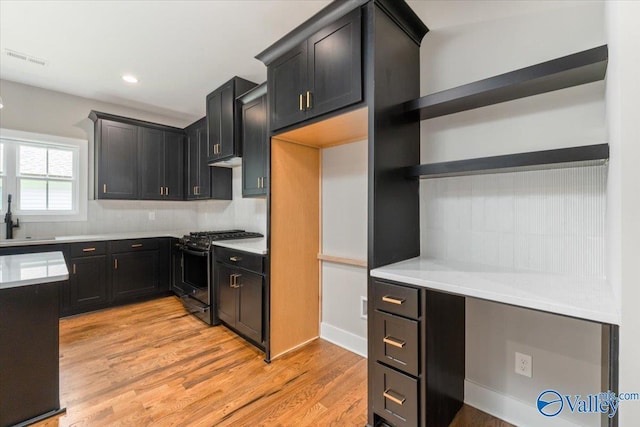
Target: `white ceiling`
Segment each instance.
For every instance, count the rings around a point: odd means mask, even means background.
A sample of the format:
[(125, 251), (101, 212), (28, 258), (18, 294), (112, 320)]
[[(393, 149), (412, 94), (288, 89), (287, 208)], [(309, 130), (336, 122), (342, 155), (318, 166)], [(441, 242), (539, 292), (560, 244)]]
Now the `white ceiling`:
[[(72, 94), (184, 118), (195, 119), (205, 114), (205, 95), (235, 75), (260, 83), (266, 79), (266, 67), (253, 57), (328, 4), (329, 0), (231, 0), (170, 1), (164, 0), (113, 1), (17, 1), (0, 0), (0, 78)], [(558, 7), (570, 2), (552, 1), (428, 1), (407, 1), (431, 30)], [(45, 67), (7, 56), (5, 48), (46, 60)], [(141, 81), (135, 85), (123, 83), (120, 76), (126, 73), (135, 74)]]

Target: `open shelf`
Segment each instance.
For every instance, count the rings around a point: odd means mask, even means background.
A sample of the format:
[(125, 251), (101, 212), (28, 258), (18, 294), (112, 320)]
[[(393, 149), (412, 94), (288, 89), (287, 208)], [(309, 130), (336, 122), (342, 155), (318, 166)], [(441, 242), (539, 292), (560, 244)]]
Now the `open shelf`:
[(403, 104), (403, 111), (407, 114), (419, 114), (420, 120), (424, 120), (517, 99), (601, 80), (605, 77), (608, 59), (608, 50), (607, 45), (601, 46), (496, 76), (432, 94), (413, 100)]
[(472, 159), (419, 165), (406, 168), (407, 177), (424, 179), (433, 178), (508, 172), (573, 167), (593, 166), (605, 163), (609, 158), (609, 144), (598, 144), (585, 146), (521, 153)]

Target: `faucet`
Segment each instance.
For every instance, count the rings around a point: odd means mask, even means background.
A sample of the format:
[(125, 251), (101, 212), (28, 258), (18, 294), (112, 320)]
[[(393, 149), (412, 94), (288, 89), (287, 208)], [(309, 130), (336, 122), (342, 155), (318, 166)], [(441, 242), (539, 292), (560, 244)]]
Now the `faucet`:
[(19, 219), (16, 219), (16, 223), (14, 225), (12, 218), (11, 207), (11, 203), (12, 197), (10, 193), (8, 196), (8, 209), (5, 215), (6, 231), (6, 239), (13, 239), (13, 228), (19, 228)]

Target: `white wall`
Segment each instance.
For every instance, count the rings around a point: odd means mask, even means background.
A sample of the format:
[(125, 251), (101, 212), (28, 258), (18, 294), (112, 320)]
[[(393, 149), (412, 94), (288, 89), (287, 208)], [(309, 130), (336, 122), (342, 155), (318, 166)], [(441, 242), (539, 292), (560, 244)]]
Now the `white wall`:
[[(241, 199), (241, 167), (235, 167), (233, 173), (233, 201), (197, 201), (185, 202), (92, 200), (89, 194), (87, 221), (27, 223), (21, 218), (21, 227), (15, 230), (15, 237), (39, 237), (136, 231), (191, 230), (238, 228), (259, 231), (266, 235), (266, 199)], [(57, 92), (0, 79), (0, 92), (5, 106), (0, 111), (0, 127), (9, 129), (88, 140), (90, 156), (93, 150), (94, 140), (93, 123), (88, 117), (89, 111), (94, 110), (183, 128), (191, 122), (182, 119), (158, 115), (152, 113)], [(93, 164), (89, 160), (89, 189), (93, 182)], [(154, 212), (156, 220), (149, 220), (149, 212)]]
[[(466, 333), (467, 401), (518, 425), (599, 425), (599, 416), (563, 413), (561, 419), (545, 420), (535, 409), (535, 399), (540, 392), (551, 387), (569, 393), (596, 393), (600, 391), (600, 327), (593, 324), (476, 300), (468, 299)], [(421, 227), (423, 252), (433, 252), (460, 243), (458, 250), (446, 251), (446, 257), (544, 270), (555, 261), (545, 255), (547, 236), (551, 248), (561, 246), (553, 241), (564, 233), (546, 228), (559, 225), (562, 219), (579, 218), (579, 214), (548, 209), (559, 204), (537, 202), (531, 195), (553, 192), (543, 171), (515, 178), (512, 174), (421, 182)], [(604, 9), (602, 2), (546, 2), (531, 13), (449, 27), (435, 28), (424, 38), (421, 50), (421, 91), (423, 95), (605, 44)], [(423, 163), (427, 163), (606, 142), (604, 83), (600, 82), (425, 121), (421, 125), (421, 155)], [(461, 212), (469, 212), (469, 228), (463, 231), (463, 236), (438, 235), (437, 210), (442, 208), (441, 217), (450, 224)], [(514, 374), (514, 351), (533, 355), (533, 379)], [(597, 204), (577, 203), (576, 208), (591, 206), (589, 215), (601, 226), (604, 222), (604, 183), (600, 174)], [(598, 264), (585, 269), (581, 273), (601, 275), (604, 269), (604, 236), (601, 230), (596, 233), (598, 243), (591, 253)], [(517, 219), (521, 231), (538, 242), (532, 241), (511, 245), (501, 239), (512, 232), (501, 228), (509, 224), (509, 212), (511, 224)], [(429, 7), (454, 9), (454, 4), (426, 2), (418, 12), (428, 25)], [(556, 220), (544, 221), (517, 208), (529, 205), (538, 209), (541, 215), (561, 215)], [(573, 172), (568, 172), (568, 182), (558, 181), (561, 193), (571, 187)], [(455, 181), (454, 200), (464, 199), (463, 205), (451, 205), (450, 183)], [(577, 248), (577, 240), (571, 240), (563, 253), (567, 256)], [(571, 271), (566, 265), (581, 265), (566, 261), (555, 267)], [(474, 223), (474, 212), (481, 213), (481, 218)], [(544, 228), (541, 233), (533, 233), (540, 225)], [(590, 190), (584, 189), (577, 192), (588, 195)], [(463, 247), (466, 233), (468, 248)]]
[[(640, 299), (640, 171), (638, 164), (640, 156), (640, 84), (638, 77), (640, 73), (640, 2), (611, 1), (606, 4), (607, 30), (609, 41), (609, 62), (607, 74), (607, 117), (611, 151), (609, 197), (610, 217), (610, 277), (616, 286), (621, 299), (622, 319), (620, 330), (620, 392), (640, 391), (640, 311), (638, 307)], [(640, 424), (640, 402), (623, 402), (620, 411), (620, 427), (636, 426)]]
[[(367, 140), (322, 149), (322, 252), (327, 255), (363, 260), (367, 258)], [(366, 355), (367, 321), (360, 316), (361, 298), (367, 296), (367, 268), (328, 262), (322, 262), (322, 312), (321, 337), (362, 355)]]

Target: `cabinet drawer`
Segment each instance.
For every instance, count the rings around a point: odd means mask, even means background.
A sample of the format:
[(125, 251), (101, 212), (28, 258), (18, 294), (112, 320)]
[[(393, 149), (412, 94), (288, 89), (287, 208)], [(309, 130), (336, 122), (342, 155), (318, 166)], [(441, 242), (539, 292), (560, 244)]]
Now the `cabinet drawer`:
[(264, 257), (260, 255), (221, 247), (216, 247), (214, 252), (216, 261), (219, 262), (253, 271), (262, 274), (263, 272), (263, 261)]
[(374, 280), (373, 284), (374, 304), (375, 309), (415, 319), (419, 318), (419, 290), (414, 288), (392, 284)]
[(96, 242), (88, 242), (76, 243), (70, 244), (70, 257), (73, 258), (87, 256), (99, 255), (103, 255), (106, 253), (107, 245), (107, 241), (100, 241)]
[(419, 425), (418, 384), (418, 380), (398, 372), (381, 364), (376, 362), (374, 367), (373, 390), (373, 398), (374, 412), (381, 416), (394, 425), (398, 427), (414, 427)]
[(418, 377), (419, 371), (419, 321), (411, 320), (378, 311), (375, 311), (373, 315), (373, 322), (374, 355), (375, 359), (386, 364)]
[(110, 242), (110, 249), (112, 253), (123, 252), (129, 252), (141, 250), (154, 250), (159, 248), (159, 239), (130, 239), (128, 240), (119, 240)]

